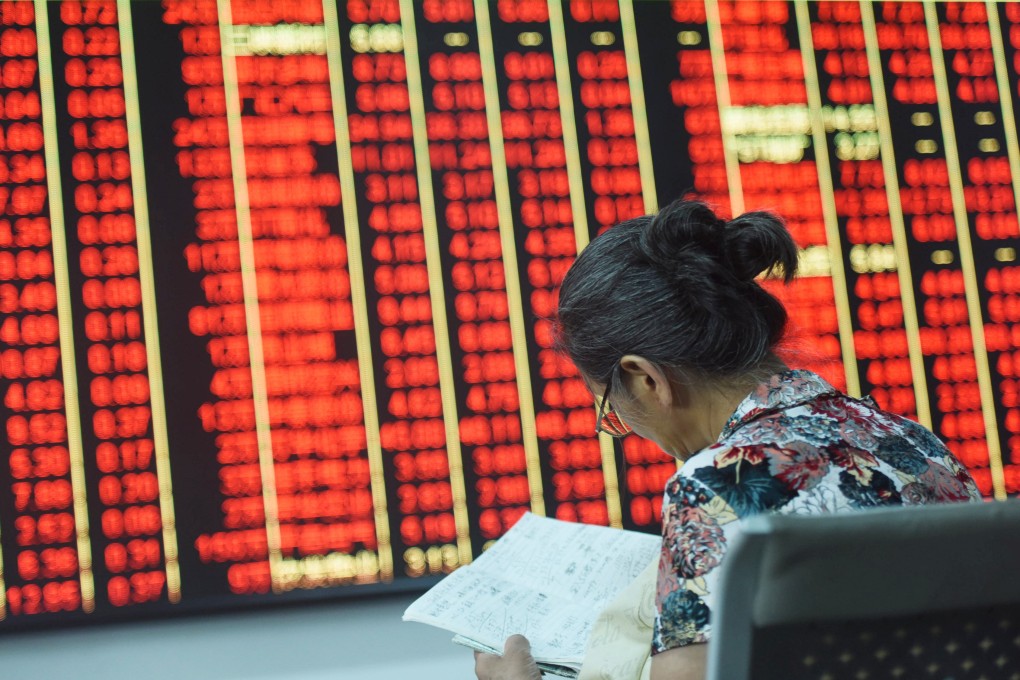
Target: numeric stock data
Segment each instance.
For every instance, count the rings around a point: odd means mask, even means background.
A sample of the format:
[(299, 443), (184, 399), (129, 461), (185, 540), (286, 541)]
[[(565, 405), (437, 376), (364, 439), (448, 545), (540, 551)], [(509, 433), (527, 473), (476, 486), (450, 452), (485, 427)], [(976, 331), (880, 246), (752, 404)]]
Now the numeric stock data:
[(1020, 101), (1020, 3), (706, 0), (11, 0), (0, 3), (0, 390), (0, 629), (420, 587), (476, 557), (528, 510), (557, 518), (658, 532), (662, 490), (677, 464), (646, 440), (595, 436), (593, 399), (575, 368), (555, 350), (552, 325), (558, 286), (577, 253), (602, 231), (689, 192), (729, 215), (766, 208), (784, 215), (800, 249), (800, 274), (789, 287), (767, 282), (790, 309), (792, 324), (781, 351), (790, 364), (818, 371), (836, 386), (931, 427), (965, 463), (989, 499), (1020, 494), (1020, 225), (1020, 153), (1014, 109)]

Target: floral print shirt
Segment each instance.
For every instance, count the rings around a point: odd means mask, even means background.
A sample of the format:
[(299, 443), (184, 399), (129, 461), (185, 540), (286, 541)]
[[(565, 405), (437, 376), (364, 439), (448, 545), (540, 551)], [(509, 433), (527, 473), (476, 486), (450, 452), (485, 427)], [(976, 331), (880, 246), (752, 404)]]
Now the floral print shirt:
[(810, 515), (882, 506), (980, 500), (978, 489), (964, 467), (930, 431), (912, 421), (878, 409), (870, 399), (857, 400), (841, 394), (813, 372), (797, 370), (776, 374), (749, 395), (728, 420), (717, 442), (693, 455), (666, 484), (663, 508), (663, 544), (658, 576), (652, 654), (707, 640), (711, 637), (711, 618), (720, 564), (743, 519), (763, 512)]

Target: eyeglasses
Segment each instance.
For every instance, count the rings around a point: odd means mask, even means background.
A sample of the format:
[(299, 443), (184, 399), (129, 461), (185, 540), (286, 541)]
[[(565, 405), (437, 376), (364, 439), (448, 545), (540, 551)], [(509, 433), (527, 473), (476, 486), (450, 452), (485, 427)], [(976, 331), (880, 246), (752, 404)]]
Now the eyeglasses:
[(601, 400), (596, 400), (597, 412), (597, 418), (595, 430), (597, 434), (604, 432), (614, 437), (622, 437), (629, 434), (633, 431), (619, 416), (608, 401), (609, 385), (607, 384)]

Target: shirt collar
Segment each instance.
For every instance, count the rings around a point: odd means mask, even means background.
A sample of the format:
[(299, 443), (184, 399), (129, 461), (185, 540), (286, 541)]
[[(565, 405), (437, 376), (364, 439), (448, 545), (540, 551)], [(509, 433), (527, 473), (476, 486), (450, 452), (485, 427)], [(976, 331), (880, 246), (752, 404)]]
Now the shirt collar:
[(812, 400), (824, 394), (838, 394), (837, 390), (817, 374), (806, 370), (790, 370), (773, 375), (753, 390), (738, 406), (725, 425), (717, 441), (724, 440), (745, 424), (765, 414), (793, 407)]

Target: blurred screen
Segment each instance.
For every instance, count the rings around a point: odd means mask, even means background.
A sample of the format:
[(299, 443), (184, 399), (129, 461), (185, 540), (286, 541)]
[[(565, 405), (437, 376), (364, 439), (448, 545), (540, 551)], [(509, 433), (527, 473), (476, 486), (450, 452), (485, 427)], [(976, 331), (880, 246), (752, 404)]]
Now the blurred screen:
[(816, 370), (838, 387), (931, 427), (968, 466), (986, 496), (1000, 499), (1020, 491), (1020, 276), (1016, 201), (1020, 178), (1017, 124), (1020, 4), (988, 2), (817, 2), (582, 0), (166, 0), (0, 1), (0, 422), (0, 629), (422, 587), (472, 559), (528, 510), (558, 518), (658, 532), (662, 489), (677, 464), (646, 440), (596, 438), (592, 395), (551, 341), (557, 287), (576, 254), (598, 233), (691, 191), (728, 216), (763, 208), (783, 214), (801, 250), (801, 274), (789, 288), (767, 283), (788, 305), (793, 323), (781, 351), (791, 365)]

